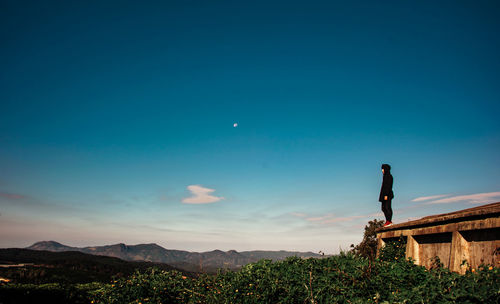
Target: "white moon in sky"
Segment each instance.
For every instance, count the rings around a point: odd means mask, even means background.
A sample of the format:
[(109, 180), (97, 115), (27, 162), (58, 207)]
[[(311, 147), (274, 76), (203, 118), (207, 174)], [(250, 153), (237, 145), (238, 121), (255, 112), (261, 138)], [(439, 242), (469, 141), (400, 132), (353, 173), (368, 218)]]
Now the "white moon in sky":
[(233, 127), (237, 127), (238, 125), (238, 123), (234, 123), (233, 126)]

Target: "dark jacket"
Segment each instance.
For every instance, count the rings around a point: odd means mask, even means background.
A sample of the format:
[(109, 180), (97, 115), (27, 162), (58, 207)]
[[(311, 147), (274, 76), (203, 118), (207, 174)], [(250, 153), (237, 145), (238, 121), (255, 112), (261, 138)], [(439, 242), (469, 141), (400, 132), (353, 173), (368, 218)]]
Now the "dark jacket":
[(383, 176), (383, 180), (379, 198), (379, 202), (383, 202), (384, 200), (384, 196), (388, 196), (388, 200), (392, 200), (394, 198), (394, 194), (392, 189), (393, 183), (393, 177), (390, 172), (386, 170)]

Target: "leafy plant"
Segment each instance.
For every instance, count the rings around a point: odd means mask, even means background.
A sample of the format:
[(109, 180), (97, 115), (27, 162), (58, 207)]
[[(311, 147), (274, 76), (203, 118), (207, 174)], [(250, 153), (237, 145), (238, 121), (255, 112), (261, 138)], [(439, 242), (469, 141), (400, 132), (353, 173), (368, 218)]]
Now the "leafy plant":
[(351, 244), (351, 251), (353, 254), (373, 260), (376, 256), (377, 248), (376, 229), (382, 227), (385, 221), (375, 219), (368, 222), (364, 229), (363, 240), (357, 245)]
[(401, 260), (405, 258), (406, 244), (406, 239), (402, 237), (401, 237), (396, 240), (386, 242), (386, 243), (380, 250), (379, 255), (379, 259), (382, 261), (394, 261)]
[(127, 278), (120, 279), (93, 291), (91, 299), (96, 303), (327, 303), (488, 303), (495, 303), (499, 296), (500, 284), (499, 269), (491, 266), (484, 266), (479, 270), (467, 272), (464, 276), (451, 272), (445, 268), (428, 269), (416, 265), (398, 255), (401, 251), (396, 243), (386, 248), (385, 258), (372, 261), (366, 258), (347, 253), (322, 259), (313, 259), (289, 258), (284, 261), (276, 262), (265, 260), (244, 266), (240, 271), (220, 273), (216, 276), (202, 275), (197, 278), (188, 278), (175, 271), (160, 271), (153, 269), (146, 272), (138, 272)]

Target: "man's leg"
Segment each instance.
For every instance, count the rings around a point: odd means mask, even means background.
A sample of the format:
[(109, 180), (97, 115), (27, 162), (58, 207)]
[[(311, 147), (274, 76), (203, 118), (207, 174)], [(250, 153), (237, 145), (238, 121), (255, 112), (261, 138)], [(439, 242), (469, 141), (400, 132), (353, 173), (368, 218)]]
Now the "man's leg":
[(388, 213), (387, 213), (388, 211), (386, 207), (386, 202), (384, 201), (382, 202), (381, 203), (381, 209), (384, 214), (384, 215), (386, 219), (386, 223), (388, 220)]
[(385, 201), (387, 213), (385, 213), (386, 219), (390, 222), (392, 222), (392, 218), (393, 214), (391, 203), (392, 205), (392, 200), (389, 200)]
[(392, 222), (392, 214), (393, 214), (391, 206), (391, 200), (387, 200), (382, 202), (382, 208), (381, 208), (383, 212), (387, 222)]

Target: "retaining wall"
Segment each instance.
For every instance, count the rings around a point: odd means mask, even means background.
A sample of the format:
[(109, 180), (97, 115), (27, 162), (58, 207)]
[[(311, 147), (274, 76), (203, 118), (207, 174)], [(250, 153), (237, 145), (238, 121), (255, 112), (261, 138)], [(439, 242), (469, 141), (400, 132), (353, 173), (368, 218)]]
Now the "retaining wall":
[(417, 220), (398, 224), (385, 228), (381, 228), (377, 230), (378, 251), (387, 242), (398, 239), (402, 237), (406, 239), (406, 258), (412, 257), (416, 264), (425, 266), (429, 268), (432, 264), (432, 258), (438, 256), (441, 262), (452, 271), (464, 273), (468, 267), (476, 268), (482, 264), (489, 264), (500, 268), (500, 202), (454, 212), (430, 216)]

